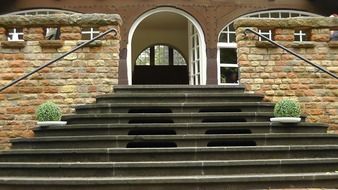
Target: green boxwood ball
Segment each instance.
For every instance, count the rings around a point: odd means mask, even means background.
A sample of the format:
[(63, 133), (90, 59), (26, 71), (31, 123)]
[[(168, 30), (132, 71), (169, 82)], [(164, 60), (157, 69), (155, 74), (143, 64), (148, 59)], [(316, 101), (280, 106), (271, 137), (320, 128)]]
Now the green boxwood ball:
[(36, 116), (38, 121), (60, 121), (61, 119), (62, 114), (61, 110), (58, 105), (50, 101), (49, 101), (42, 104), (37, 108), (36, 112)]
[(300, 108), (300, 104), (295, 100), (289, 99), (283, 99), (276, 103), (275, 107), (274, 108), (274, 116), (277, 117), (300, 117), (301, 112)]

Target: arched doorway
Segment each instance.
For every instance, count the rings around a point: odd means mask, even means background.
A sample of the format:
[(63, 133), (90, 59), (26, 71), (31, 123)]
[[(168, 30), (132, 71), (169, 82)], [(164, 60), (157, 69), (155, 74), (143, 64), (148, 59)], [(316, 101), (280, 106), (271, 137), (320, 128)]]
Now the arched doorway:
[[(206, 48), (204, 36), (201, 26), (198, 23), (192, 16), (181, 10), (169, 7), (161, 7), (149, 11), (140, 16), (133, 24), (128, 35), (127, 56), (128, 84), (181, 84), (202, 85), (206, 84)], [(137, 65), (137, 61), (140, 56), (150, 61), (141, 65)], [(186, 62), (186, 64), (182, 64), (182, 57)], [(147, 77), (146, 81), (143, 77)], [(162, 60), (160, 63), (158, 60)]]

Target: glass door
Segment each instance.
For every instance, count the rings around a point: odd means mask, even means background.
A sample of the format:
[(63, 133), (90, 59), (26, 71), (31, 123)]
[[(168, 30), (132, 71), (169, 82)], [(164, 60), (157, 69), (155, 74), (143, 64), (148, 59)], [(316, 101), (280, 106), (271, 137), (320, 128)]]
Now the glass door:
[(189, 41), (188, 39), (189, 47), (189, 69), (190, 81), (190, 85), (200, 85), (201, 83), (201, 70), (200, 45), (198, 33), (196, 29), (193, 24), (189, 23), (188, 28), (188, 33)]

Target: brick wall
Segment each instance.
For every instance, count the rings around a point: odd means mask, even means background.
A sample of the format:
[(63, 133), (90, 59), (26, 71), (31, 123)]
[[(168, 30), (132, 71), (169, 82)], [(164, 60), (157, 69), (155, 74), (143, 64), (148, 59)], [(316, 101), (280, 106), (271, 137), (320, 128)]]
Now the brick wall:
[[(81, 40), (81, 30), (85, 27), (97, 27), (101, 31), (105, 31), (109, 28), (113, 27), (119, 32), (116, 36), (109, 34), (105, 38), (98, 40), (84, 48), (77, 51), (54, 64), (33, 75), (28, 79), (0, 93), (0, 149), (9, 147), (8, 138), (19, 137), (29, 137), (33, 135), (31, 128), (35, 127), (35, 110), (37, 106), (47, 100), (51, 100), (60, 105), (64, 114), (72, 112), (74, 105), (89, 103), (93, 102), (96, 95), (111, 92), (113, 85), (117, 84), (118, 77), (119, 49), (120, 38), (119, 31), (121, 20), (118, 15), (78, 15), (25, 16), (2, 16), (0, 19), (0, 38), (1, 42), (0, 57), (0, 86), (4, 85), (33, 69), (68, 51), (77, 45)], [(24, 41), (7, 41), (7, 32), (11, 27), (22, 28), (24, 33)], [(61, 34), (59, 40), (45, 40), (45, 27), (60, 27)]]
[[(244, 35), (245, 28), (250, 28), (257, 31), (260, 29), (265, 30), (271, 30), (275, 41), (287, 47), (313, 62), (322, 66), (334, 73), (338, 74), (338, 41), (332, 41), (330, 37), (333, 30), (338, 30), (338, 18), (331, 18), (318, 17), (314, 18), (271, 19), (240, 19), (235, 23), (236, 27), (238, 59), (240, 70), (240, 82), (245, 85), (248, 91), (256, 92), (265, 94), (265, 100), (275, 102), (284, 97), (292, 97), (298, 99), (302, 106), (303, 113), (308, 115), (307, 121), (312, 122), (322, 122), (330, 125), (329, 131), (338, 133), (338, 80), (322, 72), (281, 49), (274, 46), (267, 42), (259, 41), (257, 36), (252, 34)], [(306, 33), (308, 38), (302, 42), (296, 42), (294, 34), (296, 30), (301, 30)]]

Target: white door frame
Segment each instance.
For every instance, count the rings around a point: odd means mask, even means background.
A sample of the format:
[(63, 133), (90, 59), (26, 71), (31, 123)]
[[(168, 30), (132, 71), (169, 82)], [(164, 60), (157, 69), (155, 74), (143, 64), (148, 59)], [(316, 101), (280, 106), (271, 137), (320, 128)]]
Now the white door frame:
[(195, 27), (198, 33), (200, 44), (200, 48), (201, 56), (200, 54), (201, 64), (201, 85), (205, 85), (206, 83), (206, 77), (207, 69), (206, 65), (207, 61), (206, 54), (206, 47), (204, 34), (202, 28), (195, 18), (183, 11), (172, 7), (161, 7), (150, 10), (138, 17), (131, 27), (129, 31), (128, 37), (127, 52), (127, 71), (128, 85), (132, 85), (132, 70), (133, 66), (132, 59), (132, 39), (135, 31), (138, 25), (146, 18), (156, 13), (165, 12), (169, 12), (178, 14), (183, 16), (189, 20)]

